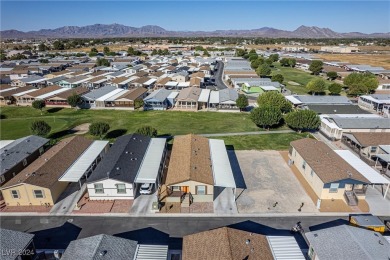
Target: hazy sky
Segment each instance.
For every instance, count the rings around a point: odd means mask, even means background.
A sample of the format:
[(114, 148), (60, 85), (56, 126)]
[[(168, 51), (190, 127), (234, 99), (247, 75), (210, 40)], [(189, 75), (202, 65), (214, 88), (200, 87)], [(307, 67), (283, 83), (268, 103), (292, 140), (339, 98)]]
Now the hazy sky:
[(201, 30), (208, 31), (220, 29), (254, 29), (262, 27), (273, 27), (278, 29), (293, 30), (301, 25), (327, 27), (338, 32), (348, 32), (357, 31), (366, 33), (379, 32), (390, 32), (390, 1), (272, 1), (161, 1), (52, 1), (1, 1), (1, 30), (15, 29), (23, 31), (43, 29), (51, 29), (68, 25), (84, 26), (97, 23), (106, 24), (117, 23), (137, 27), (145, 25), (158, 25), (168, 30)]

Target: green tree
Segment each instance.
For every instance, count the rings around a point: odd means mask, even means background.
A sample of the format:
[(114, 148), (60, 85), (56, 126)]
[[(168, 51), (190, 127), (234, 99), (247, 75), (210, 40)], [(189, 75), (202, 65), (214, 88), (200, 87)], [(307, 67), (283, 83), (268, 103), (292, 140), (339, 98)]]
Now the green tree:
[(283, 58), (279, 60), (280, 64), (280, 65), (285, 67), (289, 66), (289, 59), (287, 58)]
[(153, 137), (157, 137), (157, 129), (154, 128), (150, 126), (143, 126), (139, 128), (136, 131), (136, 133), (146, 136)]
[(268, 66), (272, 67), (270, 66), (273, 66), (273, 60), (269, 58), (265, 60), (265, 62)]
[(64, 44), (60, 41), (59, 42), (58, 40), (53, 43), (53, 48), (56, 50), (64, 50), (65, 48)]
[(46, 105), (44, 100), (36, 99), (38, 100), (33, 101), (32, 103), (32, 107), (36, 109), (41, 111), (41, 116), (42, 114), (43, 109)]
[(290, 111), (291, 111), (292, 107), (291, 103), (286, 100), (286, 99), (282, 94), (275, 91), (270, 91), (264, 93), (258, 97), (257, 102), (259, 106), (259, 107), (268, 106), (275, 107), (279, 109), (282, 113), (286, 113)]
[(203, 52), (203, 56), (211, 57), (209, 56), (211, 56), (207, 50), (205, 49)]
[(67, 101), (70, 106), (74, 108), (75, 107), (81, 103), (81, 99), (80, 95), (79, 95), (74, 92), (72, 95), (67, 98)]
[(337, 83), (332, 83), (328, 88), (328, 89), (330, 93), (330, 94), (335, 95), (340, 94), (340, 93), (342, 89), (342, 85)]
[(254, 53), (255, 54), (250, 54), (249, 57), (249, 61), (253, 62), (254, 61), (259, 57), (258, 54)]
[(261, 77), (263, 77), (267, 76), (271, 74), (271, 69), (268, 64), (263, 64), (256, 69), (256, 73)]
[(154, 48), (151, 54), (153, 56), (158, 54), (157, 50), (155, 49)]
[(279, 59), (279, 54), (271, 54), (269, 57), (269, 59), (273, 62), (277, 62)]
[(91, 48), (90, 52), (93, 52), (98, 53), (98, 50), (94, 47), (95, 48)]
[(297, 110), (289, 113), (285, 116), (285, 121), (288, 126), (300, 132), (303, 130), (317, 130), (319, 127), (321, 122), (320, 118), (317, 114), (317, 113), (311, 110)]
[(237, 106), (240, 110), (241, 111), (247, 107), (249, 105), (247, 96), (243, 94), (240, 94), (236, 101), (236, 104)]
[(255, 49), (251, 49), (249, 52), (250, 55), (255, 54), (256, 54), (256, 50)]
[(327, 77), (332, 80), (336, 79), (338, 76), (337, 72), (333, 71), (329, 71), (328, 73), (327, 71)]
[(288, 65), (291, 67), (295, 67), (296, 65), (296, 59), (292, 58), (288, 59)]
[(43, 52), (47, 50), (48, 49), (46, 45), (44, 43), (40, 43), (42, 44), (39, 44), (38, 49), (38, 51)]
[(47, 59), (40, 59), (39, 62), (41, 63), (45, 63), (45, 64), (49, 63), (49, 60)]
[(344, 85), (348, 87), (348, 94), (351, 95), (356, 95), (365, 94), (373, 92), (378, 88), (379, 82), (375, 75), (371, 73), (352, 73), (345, 77), (343, 81)]
[(323, 68), (323, 62), (319, 60), (313, 60), (310, 65), (309, 68), (309, 69), (312, 73), (314, 75), (319, 75), (320, 71), (321, 72)]
[(144, 102), (143, 99), (136, 99), (135, 102), (134, 107), (135, 105), (135, 109), (136, 109), (140, 108), (144, 106)]
[(261, 57), (259, 57), (259, 58), (251, 62), (251, 66), (253, 70), (254, 69), (256, 70), (260, 65), (264, 64), (264, 59)]
[(326, 88), (326, 84), (324, 80), (321, 78), (314, 78), (316, 79), (312, 79), (306, 86), (306, 88), (314, 94), (319, 93), (320, 93), (324, 92)]
[(280, 110), (276, 107), (268, 106), (263, 106), (254, 109), (251, 111), (250, 116), (251, 120), (258, 126), (260, 126), (266, 129), (267, 128), (273, 127), (279, 124), (282, 118), (282, 114)]
[(283, 75), (281, 74), (276, 74), (272, 76), (271, 81), (278, 82), (281, 84), (283, 83), (284, 79)]
[(31, 132), (35, 135), (42, 136), (46, 136), (51, 130), (51, 128), (49, 124), (42, 120), (38, 120), (33, 122), (32, 123), (30, 127)]
[(109, 47), (105, 46), (103, 50), (103, 52), (106, 56), (107, 55), (111, 52), (110, 51)]
[(96, 65), (99, 66), (108, 66), (106, 67), (110, 66), (110, 62), (106, 59), (102, 58), (98, 58), (96, 62)]
[(101, 140), (102, 139), (104, 135), (108, 132), (110, 128), (109, 124), (108, 124), (104, 122), (95, 122), (97, 123), (92, 123), (89, 127), (89, 133), (94, 136), (98, 136)]

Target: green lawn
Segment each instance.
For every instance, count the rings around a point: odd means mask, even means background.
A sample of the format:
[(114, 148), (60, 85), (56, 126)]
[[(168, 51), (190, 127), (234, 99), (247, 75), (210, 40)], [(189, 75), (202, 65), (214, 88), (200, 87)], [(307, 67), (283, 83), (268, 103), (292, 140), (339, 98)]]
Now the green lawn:
[(191, 133), (213, 133), (236, 132), (261, 131), (250, 119), (247, 113), (194, 112), (154, 111), (143, 112), (114, 110), (102, 110), (46, 109), (41, 117), (39, 111), (29, 107), (2, 107), (0, 110), (3, 119), (0, 122), (0, 127), (1, 139), (14, 139), (31, 134), (29, 127), (34, 120), (45, 120), (52, 128), (51, 137), (63, 137), (65, 131), (83, 123), (89, 123), (99, 121), (103, 121), (109, 123), (111, 127), (110, 131), (115, 130), (114, 134), (108, 136), (109, 139), (115, 139), (115, 133), (131, 133), (141, 126), (148, 125), (155, 127), (158, 131), (159, 135), (177, 135)]
[(259, 150), (286, 150), (290, 147), (290, 142), (296, 140), (301, 139), (306, 137), (310, 137), (310, 134), (304, 133), (286, 133), (282, 134), (274, 133), (276, 134), (256, 135), (230, 136), (218, 137), (212, 137), (218, 139), (222, 139), (225, 141), (225, 145), (227, 145), (228, 149), (243, 150), (252, 150), (250, 149)]
[[(299, 69), (288, 67), (282, 67), (279, 63), (275, 63), (275, 65), (272, 74), (281, 74), (284, 76), (284, 80), (283, 84), (286, 85), (287, 89), (298, 94), (308, 94), (308, 91), (305, 86), (310, 80), (320, 77), (312, 75), (308, 72), (303, 71)], [(287, 82), (292, 81), (300, 84), (300, 86), (298, 86), (292, 85)], [(331, 82), (327, 80), (326, 79), (327, 85), (331, 84)]]

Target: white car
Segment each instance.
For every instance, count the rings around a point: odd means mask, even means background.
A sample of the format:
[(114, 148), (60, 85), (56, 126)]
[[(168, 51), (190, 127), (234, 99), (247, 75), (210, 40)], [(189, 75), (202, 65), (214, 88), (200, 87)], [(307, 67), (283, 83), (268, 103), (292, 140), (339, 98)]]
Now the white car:
[(145, 183), (141, 185), (140, 190), (140, 194), (145, 195), (151, 194), (152, 192), (153, 184), (149, 183)]

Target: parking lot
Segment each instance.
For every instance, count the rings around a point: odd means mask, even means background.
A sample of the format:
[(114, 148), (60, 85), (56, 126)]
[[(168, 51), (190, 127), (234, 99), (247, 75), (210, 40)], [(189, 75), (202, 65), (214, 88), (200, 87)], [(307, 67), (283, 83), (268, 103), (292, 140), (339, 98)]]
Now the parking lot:
[(244, 183), (240, 184), (241, 188), (237, 190), (237, 200), (236, 198), (237, 208), (239, 213), (288, 213), (311, 212), (318, 212), (314, 204), (285, 162), (278, 151), (252, 151), (235, 151), (237, 159), (243, 179)]

